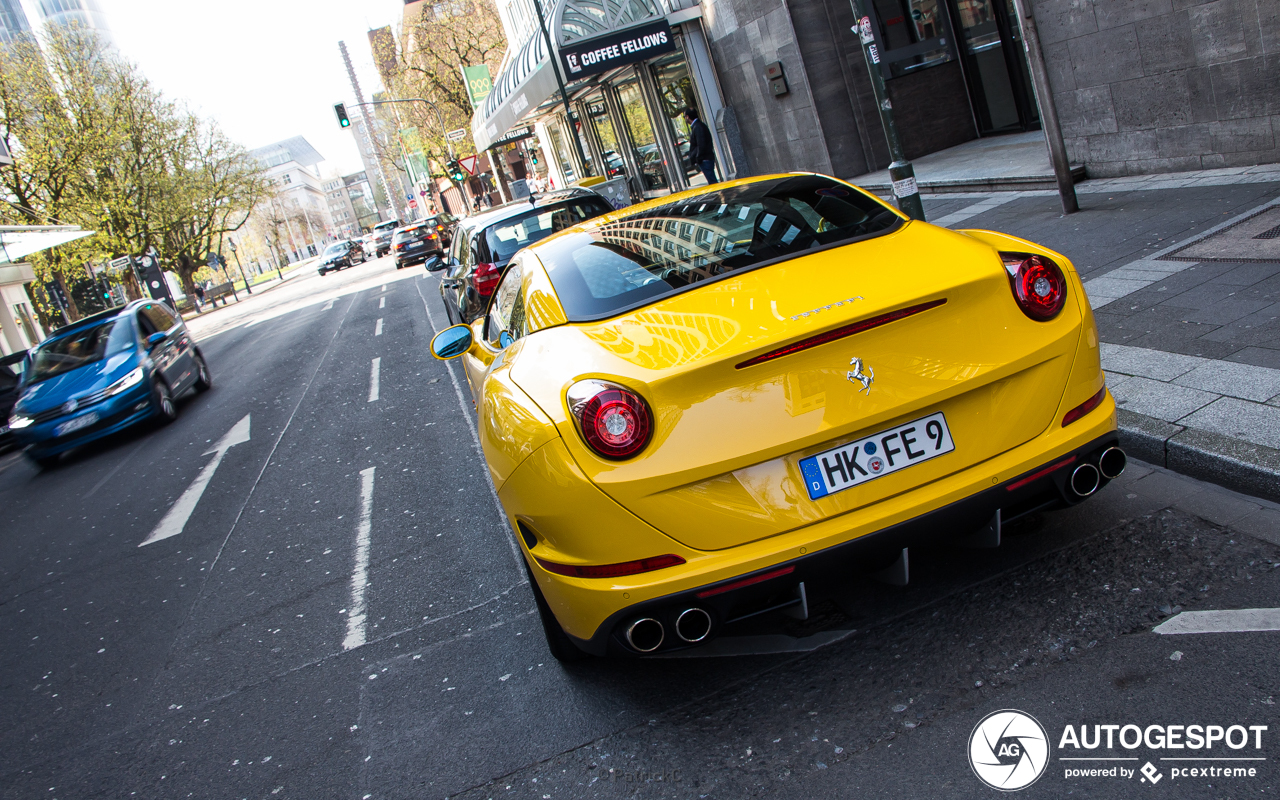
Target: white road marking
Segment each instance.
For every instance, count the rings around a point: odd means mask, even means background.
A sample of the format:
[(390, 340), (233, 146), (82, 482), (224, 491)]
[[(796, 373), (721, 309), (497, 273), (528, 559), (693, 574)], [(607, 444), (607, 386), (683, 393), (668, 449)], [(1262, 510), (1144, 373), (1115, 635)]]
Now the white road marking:
[(1182, 612), (1154, 628), (1154, 632), (1164, 635), (1231, 632), (1257, 632), (1280, 631), (1280, 608), (1260, 608), (1256, 609), (1195, 611)]
[(334, 304), (334, 299), (331, 298), (322, 308), (322, 310), (329, 310), (333, 308)]
[(387, 284), (383, 284), (381, 288), (381, 291), (385, 292), (387, 288)]
[(352, 594), (346, 636), (343, 642), (343, 649), (348, 650), (364, 645), (366, 641), (367, 626), (366, 613), (366, 593), (368, 585), (368, 570), (371, 528), (372, 499), (374, 483), (375, 467), (370, 467), (361, 471), (361, 508), (357, 531), (355, 566), (352, 579)]
[(382, 335), (383, 327), (383, 318), (378, 318), (375, 328), (375, 336), (379, 336)]
[(196, 479), (178, 499), (147, 538), (139, 547), (177, 535), (181, 533), (226, 453), (230, 447), (250, 440), (250, 415), (246, 415), (230, 429), (206, 455), (212, 453), (216, 456), (201, 472)]
[(370, 389), (368, 398), (368, 402), (373, 402), (379, 400), (380, 357), (372, 359), (371, 380)]
[(385, 308), (385, 297), (381, 297), (380, 299), (380, 303), (379, 308)]

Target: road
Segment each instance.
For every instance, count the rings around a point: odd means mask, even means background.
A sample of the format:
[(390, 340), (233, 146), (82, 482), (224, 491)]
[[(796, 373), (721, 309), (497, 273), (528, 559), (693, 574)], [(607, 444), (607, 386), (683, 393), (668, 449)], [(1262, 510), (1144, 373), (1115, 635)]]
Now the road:
[[(1010, 526), (1000, 549), (913, 551), (908, 588), (852, 581), (849, 595), (817, 604), (810, 620), (767, 619), (685, 657), (561, 666), (548, 654), (516, 549), (478, 456), (471, 408), (459, 370), (431, 359), (428, 340), (445, 323), (435, 276), (382, 259), (325, 277), (305, 276), (190, 323), (214, 372), (215, 390), (183, 398), (176, 423), (148, 428), (72, 453), (57, 470), (41, 473), (17, 455), (0, 461), (0, 796), (8, 798), (228, 797), (363, 798), (474, 797), (742, 797), (989, 796), (965, 760), (969, 731), (991, 710), (1023, 708), (1053, 732), (1088, 722), (1278, 725), (1278, 633), (1264, 631), (1164, 636), (1152, 628), (1186, 610), (1268, 608), (1280, 605), (1280, 530), (1276, 507), (1138, 463), (1087, 503)], [(1269, 738), (1251, 780), (1172, 779), (1151, 788), (1132, 780), (1066, 779), (1058, 758), (1026, 796), (1128, 797), (1139, 790), (1172, 797), (1271, 795), (1280, 790)]]

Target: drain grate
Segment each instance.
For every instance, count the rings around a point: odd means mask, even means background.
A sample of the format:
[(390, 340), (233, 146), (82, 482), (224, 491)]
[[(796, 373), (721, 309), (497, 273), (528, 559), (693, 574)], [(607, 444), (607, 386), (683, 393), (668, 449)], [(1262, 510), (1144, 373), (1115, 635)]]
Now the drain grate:
[(1257, 239), (1263, 239), (1263, 240), (1280, 238), (1280, 225), (1278, 225), (1251, 238)]
[(1233, 263), (1280, 263), (1280, 204), (1271, 203), (1252, 215), (1210, 235), (1196, 238), (1187, 244), (1161, 257), (1167, 260)]

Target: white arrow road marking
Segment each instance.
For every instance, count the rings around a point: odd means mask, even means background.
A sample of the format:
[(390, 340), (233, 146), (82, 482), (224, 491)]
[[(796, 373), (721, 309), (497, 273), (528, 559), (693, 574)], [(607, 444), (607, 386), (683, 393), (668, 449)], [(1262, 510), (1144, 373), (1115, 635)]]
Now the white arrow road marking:
[(215, 454), (215, 458), (207, 464), (196, 479), (178, 499), (147, 538), (139, 547), (177, 535), (181, 533), (229, 448), (250, 440), (250, 415), (246, 415), (229, 430), (212, 449), (206, 451), (203, 455)]
[(1280, 631), (1280, 608), (1261, 608), (1255, 609), (1195, 611), (1183, 612), (1169, 619), (1153, 629), (1155, 633), (1166, 635), (1229, 632), (1257, 632)]
[(329, 310), (333, 308), (334, 304), (334, 299), (330, 299), (326, 304), (326, 305), (322, 307), (322, 311), (325, 310)]
[(343, 642), (343, 649), (348, 650), (364, 645), (366, 641), (366, 593), (368, 585), (368, 570), (371, 528), (372, 499), (374, 483), (375, 467), (370, 467), (360, 472), (361, 480), (361, 510), (357, 529), (356, 556), (351, 588), (352, 592), (346, 637)]
[(383, 318), (378, 318), (375, 328), (375, 336), (379, 336), (382, 335), (383, 325)]
[(371, 380), (368, 402), (373, 402), (379, 400), (380, 357), (372, 359)]

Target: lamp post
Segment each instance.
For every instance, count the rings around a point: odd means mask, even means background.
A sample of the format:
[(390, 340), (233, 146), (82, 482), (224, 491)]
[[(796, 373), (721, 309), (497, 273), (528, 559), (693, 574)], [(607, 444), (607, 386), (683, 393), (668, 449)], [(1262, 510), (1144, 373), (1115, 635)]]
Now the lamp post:
[(282, 282), (283, 276), (280, 267), (280, 261), (279, 256), (275, 252), (272, 245), (272, 240), (267, 236), (264, 240), (269, 252), (272, 256), (278, 273), (278, 277)]
[(236, 244), (233, 239), (228, 239), (229, 246), (237, 262), (238, 267), (246, 284), (246, 292), (251, 295), (252, 291), (246, 274), (243, 269), (242, 263), (238, 257)]

